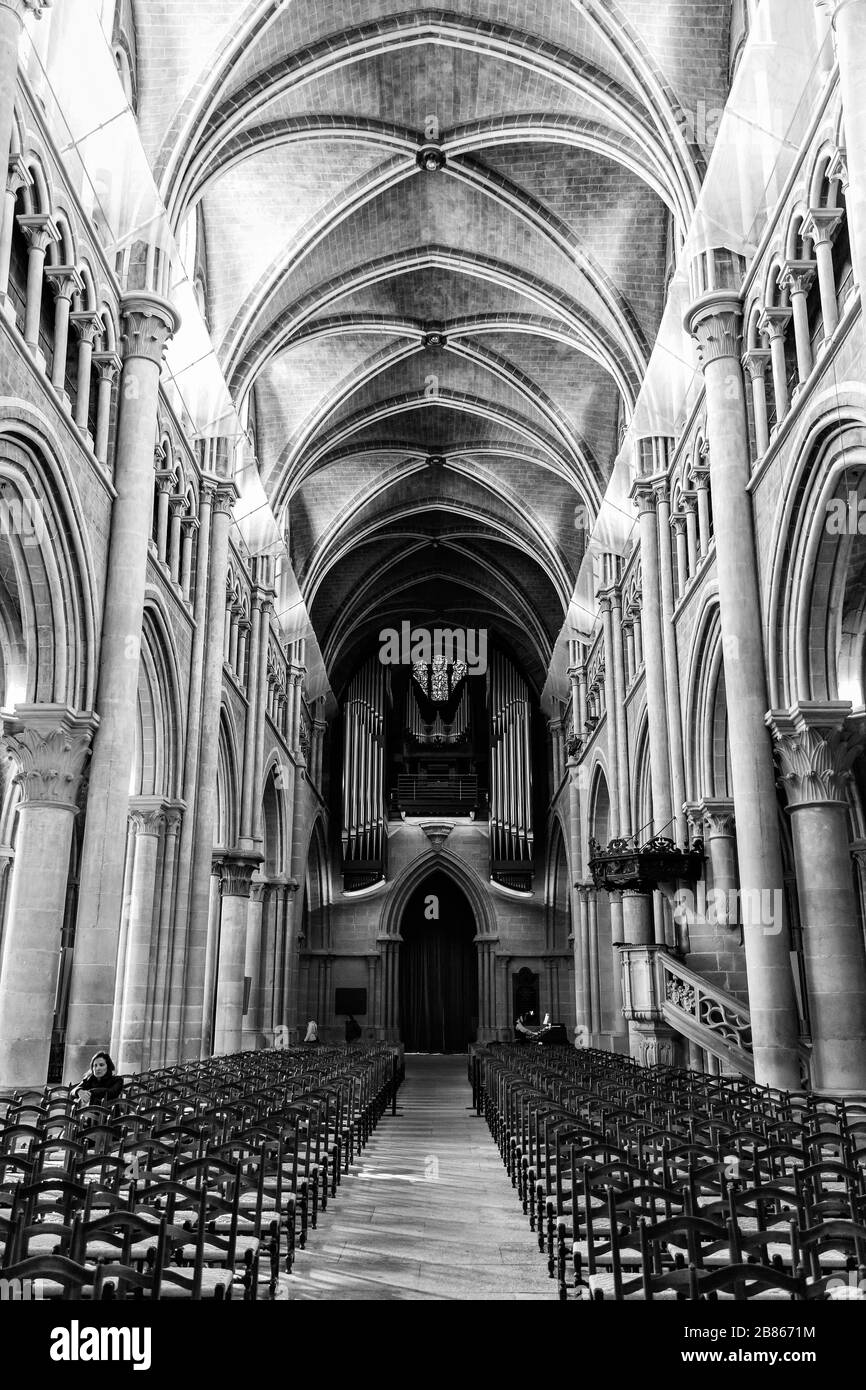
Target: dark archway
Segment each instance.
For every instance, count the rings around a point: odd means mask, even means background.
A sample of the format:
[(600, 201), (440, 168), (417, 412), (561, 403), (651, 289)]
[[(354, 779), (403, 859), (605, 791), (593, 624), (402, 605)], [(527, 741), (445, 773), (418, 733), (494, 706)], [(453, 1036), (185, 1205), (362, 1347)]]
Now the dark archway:
[(478, 964), (474, 938), (477, 930), (472, 908), (465, 894), (445, 872), (433, 871), (412, 894), (404, 910), (400, 927), (403, 943), (400, 950), (400, 1035), (407, 1051), (434, 1052), (463, 1052), (476, 1037), (478, 1022)]

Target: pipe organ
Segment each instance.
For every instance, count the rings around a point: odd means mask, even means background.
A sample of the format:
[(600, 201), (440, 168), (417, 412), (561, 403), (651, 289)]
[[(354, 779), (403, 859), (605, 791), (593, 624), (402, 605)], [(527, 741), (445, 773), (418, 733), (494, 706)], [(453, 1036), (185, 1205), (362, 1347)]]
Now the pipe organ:
[(488, 689), (491, 724), (489, 780), (491, 863), (494, 877), (510, 886), (523, 887), (533, 856), (531, 745), (532, 728), (530, 696), (527, 684), (504, 655), (493, 651), (488, 680)]
[(451, 721), (444, 721), (441, 711), (437, 711), (435, 718), (431, 723), (425, 719), (411, 684), (406, 699), (406, 716), (405, 727), (411, 737), (419, 743), (443, 744), (460, 742), (468, 734), (470, 726), (470, 704), (468, 684), (464, 684), (463, 690), (455, 712)]
[(370, 657), (349, 684), (343, 712), (342, 843), (344, 871), (351, 874), (351, 886), (360, 887), (381, 877), (384, 869), (386, 839), (384, 790), (386, 670), (377, 657)]

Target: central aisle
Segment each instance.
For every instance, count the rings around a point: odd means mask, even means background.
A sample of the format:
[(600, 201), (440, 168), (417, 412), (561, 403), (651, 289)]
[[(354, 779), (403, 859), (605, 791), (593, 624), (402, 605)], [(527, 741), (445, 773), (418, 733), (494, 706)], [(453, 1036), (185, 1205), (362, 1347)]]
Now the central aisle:
[(386, 1114), (329, 1208), (310, 1235), (307, 1250), (299, 1252), (292, 1276), (283, 1276), (277, 1297), (285, 1299), (515, 1300), (556, 1298), (556, 1283), (547, 1276), (546, 1258), (541, 1253), (485, 1123), (473, 1110), (465, 1056), (407, 1056), (405, 1081), (399, 1092), (397, 1117)]

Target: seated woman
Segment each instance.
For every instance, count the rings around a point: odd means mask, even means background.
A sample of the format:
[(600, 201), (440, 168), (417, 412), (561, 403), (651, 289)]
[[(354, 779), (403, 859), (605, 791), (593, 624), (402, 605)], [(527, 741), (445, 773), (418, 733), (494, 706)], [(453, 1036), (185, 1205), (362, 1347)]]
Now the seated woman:
[(83, 1106), (94, 1105), (110, 1105), (120, 1097), (124, 1086), (124, 1077), (116, 1075), (114, 1063), (108, 1052), (100, 1051), (92, 1056), (89, 1070), (83, 1079), (70, 1091)]

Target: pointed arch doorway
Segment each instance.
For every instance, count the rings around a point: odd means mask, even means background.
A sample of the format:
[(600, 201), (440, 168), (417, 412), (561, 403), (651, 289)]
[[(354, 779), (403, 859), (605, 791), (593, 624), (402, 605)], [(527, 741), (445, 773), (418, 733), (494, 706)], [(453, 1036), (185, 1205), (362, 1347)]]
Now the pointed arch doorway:
[(443, 871), (434, 871), (415, 889), (405, 907), (400, 924), (400, 1036), (407, 1051), (461, 1053), (476, 1037), (478, 1026), (478, 960), (474, 939), (478, 930), (470, 902), (459, 886)]

